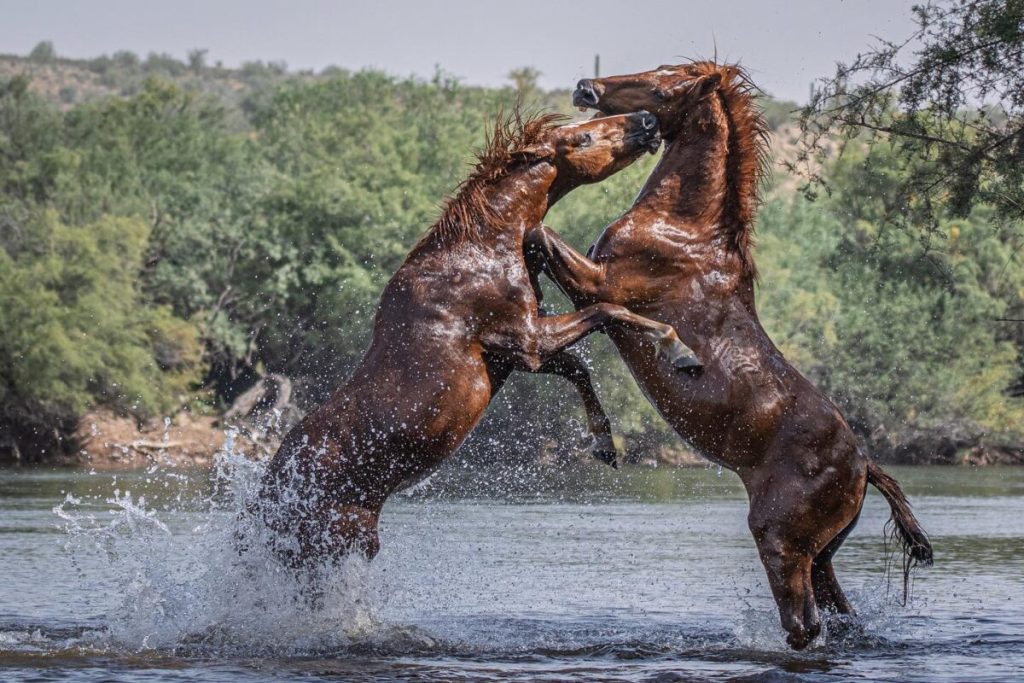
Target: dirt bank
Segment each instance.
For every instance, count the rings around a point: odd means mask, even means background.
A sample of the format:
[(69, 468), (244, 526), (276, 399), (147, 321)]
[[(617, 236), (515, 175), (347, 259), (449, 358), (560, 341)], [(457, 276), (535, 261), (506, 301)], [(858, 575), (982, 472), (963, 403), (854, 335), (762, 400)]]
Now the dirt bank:
[[(63, 464), (90, 466), (99, 469), (134, 469), (157, 463), (163, 466), (178, 467), (209, 467), (215, 455), (224, 445), (229, 426), (212, 416), (194, 416), (187, 412), (180, 413), (172, 419), (154, 420), (140, 424), (132, 418), (118, 416), (108, 411), (97, 411), (86, 415), (80, 421), (74, 436), (79, 450)], [(255, 456), (263, 455), (274, 445), (269, 441), (252, 437), (250, 432), (243, 430), (236, 439), (236, 448)]]
[[(236, 448), (255, 457), (269, 457), (276, 449), (280, 438), (281, 428), (254, 427), (260, 422), (237, 412), (224, 417), (196, 416), (184, 411), (171, 419), (154, 420), (140, 424), (131, 418), (118, 416), (108, 411), (96, 411), (81, 418), (74, 436), (78, 450), (59, 460), (57, 464), (89, 466), (99, 469), (135, 469), (155, 463), (175, 467), (208, 467), (224, 444), (228, 430), (237, 430)], [(912, 465), (1024, 465), (1024, 447), (1014, 444), (985, 443), (976, 439), (959, 440), (922, 433), (906, 443), (896, 443), (889, 436), (876, 431), (871, 438), (862, 439), (861, 447), (885, 464)], [(707, 467), (707, 461), (681, 444), (636, 443), (627, 444), (618, 438), (619, 448), (625, 447), (625, 462), (643, 466)], [(559, 444), (551, 443), (551, 454), (541, 453), (540, 460), (558, 462), (554, 454)], [(590, 458), (582, 447), (578, 453), (562, 453), (562, 457)]]

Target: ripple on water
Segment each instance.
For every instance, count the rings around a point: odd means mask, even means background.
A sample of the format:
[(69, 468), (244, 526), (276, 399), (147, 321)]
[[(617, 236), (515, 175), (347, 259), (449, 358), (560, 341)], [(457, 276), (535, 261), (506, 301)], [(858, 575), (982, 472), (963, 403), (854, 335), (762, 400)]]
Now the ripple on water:
[[(312, 602), (308, 582), (294, 576), (258, 543), (240, 553), (236, 542), (239, 520), (261, 474), (260, 465), (226, 453), (219, 460), (215, 485), (189, 498), (150, 496), (154, 489), (194, 486), (153, 471), (146, 486), (127, 476), (89, 495), (69, 494), (57, 508), (72, 569), (59, 577), (73, 592), (103, 594), (93, 603), (69, 601), (67, 618), (38, 619), (31, 610), (0, 608), (0, 665), (13, 680), (54, 677), (132, 680), (217, 678), (226, 680), (420, 678), (691, 680), (1001, 680), (1021, 672), (1024, 627), (1019, 608), (1010, 602), (1020, 577), (1003, 578), (1001, 562), (1015, 553), (992, 551), (986, 572), (965, 585), (949, 574), (921, 574), (917, 604), (903, 610), (887, 587), (878, 542), (885, 510), (867, 509), (861, 525), (869, 533), (851, 539), (850, 565), (837, 560), (845, 584), (860, 613), (856, 620), (826, 620), (824, 636), (804, 653), (789, 652), (743, 526), (744, 503), (731, 489), (713, 495), (692, 484), (662, 487), (683, 498), (631, 503), (629, 489), (589, 500), (585, 492), (574, 491), (568, 503), (536, 499), (525, 505), (485, 500), (433, 502), (416, 497), (398, 502), (386, 514), (386, 550), (373, 565), (357, 560), (324, 568), (319, 583), (326, 591)], [(0, 531), (0, 543), (43, 555), (17, 563), (14, 578), (57, 569), (59, 555), (39, 551), (59, 539), (41, 522), (43, 495), (5, 523), (18, 528)], [(962, 540), (940, 547), (945, 553), (987, 547), (987, 528), (1005, 542), (1006, 527), (981, 524), (973, 537), (965, 527), (948, 534)], [(995, 507), (1004, 512), (1014, 505), (1005, 495)], [(26, 595), (34, 589), (27, 579), (15, 578)], [(917, 511), (928, 519), (928, 499), (922, 498)], [(979, 515), (994, 505), (975, 505)], [(5, 603), (17, 597), (8, 587)], [(958, 555), (951, 566), (969, 561)]]

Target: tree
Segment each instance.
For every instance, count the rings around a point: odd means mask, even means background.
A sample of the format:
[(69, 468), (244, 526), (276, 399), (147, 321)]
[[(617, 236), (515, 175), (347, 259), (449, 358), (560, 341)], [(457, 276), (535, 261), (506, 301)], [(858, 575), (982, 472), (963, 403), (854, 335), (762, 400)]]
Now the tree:
[(840, 405), (857, 433), (870, 441), (874, 455), (884, 456), (896, 450), (915, 457), (948, 461), (958, 451), (982, 444), (991, 445), (1021, 439), (1024, 405), (1007, 397), (1006, 390), (1018, 368), (1019, 352), (990, 320), (1005, 315), (1024, 289), (1024, 270), (1005, 271), (1014, 226), (997, 219), (991, 206), (977, 206), (968, 218), (943, 218), (925, 259), (915, 235), (887, 223), (887, 209), (902, 159), (886, 146), (851, 149), (825, 170), (834, 188), (830, 200), (810, 203), (801, 198), (775, 198), (762, 209), (759, 261), (763, 277), (757, 303), (767, 329), (790, 359)]
[[(889, 219), (929, 231), (937, 231), (942, 214), (965, 217), (977, 203), (991, 204), (1003, 218), (1024, 219), (1024, 0), (947, 0), (913, 7), (917, 30), (902, 42), (881, 41), (848, 64), (838, 63), (835, 74), (818, 82), (801, 117), (804, 147), (800, 161), (813, 161), (829, 154), (837, 137), (843, 142), (889, 143), (897, 150), (902, 162)], [(824, 182), (820, 175), (809, 172), (812, 183)]]
[[(838, 64), (834, 75), (819, 82), (800, 118), (803, 148), (793, 166), (810, 180), (805, 188), (812, 197), (818, 188), (832, 186), (817, 170), (827, 157), (850, 146), (889, 146), (894, 152), (887, 159), (888, 184), (875, 188), (886, 203), (884, 220), (918, 236), (925, 248), (918, 255), (939, 264), (929, 253), (935, 239), (942, 243), (944, 218), (967, 218), (977, 206), (992, 207), (995, 223), (1011, 222), (999, 231), (1007, 250), (1001, 273), (1020, 268), (1024, 234), (1020, 222), (1024, 217), (1024, 0), (946, 0), (913, 7), (917, 30), (903, 42), (880, 42), (848, 64)], [(1011, 298), (1005, 314), (989, 324), (1001, 324), (1001, 337), (1014, 341), (1024, 356), (1024, 291)], [(1023, 359), (1015, 391), (1024, 389)], [(866, 164), (877, 158), (869, 155)]]
[(537, 82), (541, 74), (540, 70), (530, 67), (520, 67), (509, 72), (508, 77), (513, 84), (516, 91), (522, 95), (526, 95), (535, 91), (538, 87)]
[(41, 41), (35, 46), (29, 54), (29, 59), (34, 62), (41, 64), (50, 64), (56, 61), (57, 55), (54, 45), (51, 41)]
[(12, 451), (29, 461), (63, 449), (62, 436), (74, 428), (74, 418), (97, 404), (142, 418), (174, 410), (188, 400), (191, 387), (199, 378), (201, 354), (196, 328), (172, 315), (166, 307), (145, 306), (139, 294), (137, 278), (149, 232), (142, 221), (110, 217), (79, 228), (62, 224), (53, 211), (44, 211), (28, 222), (25, 239), (15, 248), (0, 248), (0, 364), (0, 457)]
[(187, 55), (187, 59), (189, 67), (195, 74), (201, 74), (206, 67), (206, 60), (209, 50), (196, 48), (188, 51)]

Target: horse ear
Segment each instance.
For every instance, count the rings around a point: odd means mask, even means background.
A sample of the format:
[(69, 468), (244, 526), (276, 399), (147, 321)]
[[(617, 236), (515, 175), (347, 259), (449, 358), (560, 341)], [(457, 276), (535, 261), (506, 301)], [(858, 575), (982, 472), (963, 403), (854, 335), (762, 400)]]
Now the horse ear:
[(684, 94), (689, 95), (698, 100), (704, 98), (716, 90), (721, 84), (723, 80), (723, 74), (719, 72), (715, 72), (708, 75), (702, 76), (692, 80), (686, 80), (672, 87), (669, 91), (670, 95)]
[(523, 161), (527, 162), (555, 157), (556, 151), (554, 145), (548, 141), (539, 141), (522, 148), (512, 153), (512, 158), (517, 161)]
[(692, 91), (697, 99), (703, 99), (719, 88), (723, 80), (723, 74), (719, 71), (697, 79), (692, 85)]

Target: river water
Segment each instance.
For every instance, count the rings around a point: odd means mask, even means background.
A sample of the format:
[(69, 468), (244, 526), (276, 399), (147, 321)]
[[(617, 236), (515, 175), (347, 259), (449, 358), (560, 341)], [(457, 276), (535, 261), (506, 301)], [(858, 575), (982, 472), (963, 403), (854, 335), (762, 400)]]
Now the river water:
[(1024, 468), (895, 468), (936, 548), (936, 567), (917, 572), (910, 603), (904, 607), (898, 572), (888, 575), (883, 529), (889, 511), (879, 495), (871, 493), (860, 523), (836, 558), (837, 574), (860, 614), (841, 634), (837, 624), (804, 653), (789, 652), (745, 523), (746, 499), (734, 475), (714, 469), (632, 469), (616, 472), (599, 465), (483, 471), (455, 463), (412, 493), (390, 500), (382, 519), (382, 552), (371, 565), (355, 561), (332, 571), (330, 588), (316, 606), (298, 596), (293, 579), (266, 565), (241, 560), (232, 538), (239, 498), (257, 475), (236, 464), (216, 476), (159, 471), (113, 474), (63, 470), (0, 470), (0, 681), (478, 680), (783, 681), (1000, 681), (1024, 678)]

